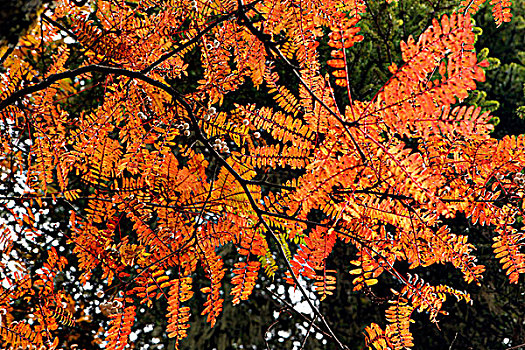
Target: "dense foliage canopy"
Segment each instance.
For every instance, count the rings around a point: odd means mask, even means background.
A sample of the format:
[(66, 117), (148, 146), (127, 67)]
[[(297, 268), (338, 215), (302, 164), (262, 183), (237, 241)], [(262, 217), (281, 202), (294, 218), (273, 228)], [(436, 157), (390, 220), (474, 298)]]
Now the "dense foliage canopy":
[[(16, 39), (11, 30), (0, 51), (2, 65), (0, 95), (0, 206), (0, 283), (0, 334), (4, 348), (201, 348), (296, 347), (403, 349), (423, 344), (428, 348), (463, 344), (495, 348), (524, 344), (522, 286), (525, 269), (523, 213), (525, 190), (525, 136), (516, 128), (514, 110), (521, 101), (525, 62), (519, 41), (524, 28), (523, 7), (506, 0), (437, 1), (243, 0), (65, 0), (45, 3), (34, 16), (39, 18)], [(474, 312), (480, 325), (502, 320), (469, 341), (457, 333), (477, 327), (460, 316)], [(492, 58), (478, 22), (494, 37), (502, 35)], [(505, 323), (516, 327), (506, 333), (497, 327)], [(482, 312), (472, 302), (479, 302), (489, 310)]]

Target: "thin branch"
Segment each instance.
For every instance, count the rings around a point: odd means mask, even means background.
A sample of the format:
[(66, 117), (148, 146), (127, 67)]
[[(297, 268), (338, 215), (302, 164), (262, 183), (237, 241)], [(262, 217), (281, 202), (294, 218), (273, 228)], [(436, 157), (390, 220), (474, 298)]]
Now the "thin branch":
[(302, 313), (298, 311), (290, 304), (285, 300), (282, 298), (277, 294), (267, 288), (265, 288), (276, 300), (284, 305), (290, 310), (297, 314), (299, 316), (304, 320), (310, 324), (312, 324), (313, 328), (318, 332), (331, 339), (333, 337), (332, 336), (322, 329), (316, 324), (312, 323), (312, 319)]
[(457, 338), (458, 334), (458, 332), (456, 332), (455, 336), (451, 343), (449, 347), (449, 350), (452, 350), (454, 344)]
[(300, 350), (304, 350), (304, 346), (305, 346), (308, 339), (310, 335), (313, 325), (317, 318), (317, 316), (314, 316), (314, 317), (309, 324), (309, 326), (306, 334), (301, 345)]
[(281, 310), (279, 310), (279, 314), (278, 318), (269, 325), (265, 331), (264, 335), (263, 337), (265, 342), (266, 348), (267, 350), (271, 350), (270, 349), (268, 342), (266, 338), (266, 334), (268, 334), (273, 327), (277, 324), (279, 323), (279, 318), (282, 312), (285, 308), (281, 308)]

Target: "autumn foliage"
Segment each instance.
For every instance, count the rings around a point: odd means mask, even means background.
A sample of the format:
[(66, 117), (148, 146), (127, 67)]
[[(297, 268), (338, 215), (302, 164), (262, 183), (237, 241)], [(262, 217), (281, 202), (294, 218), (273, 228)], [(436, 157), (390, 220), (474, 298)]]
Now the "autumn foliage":
[[(184, 342), (191, 314), (202, 314), (213, 328), (226, 301), (237, 304), (250, 298), (259, 276), (280, 274), (308, 298), (307, 290), (315, 290), (320, 301), (333, 295), (337, 273), (326, 264), (336, 243), (354, 246), (356, 254), (347, 258), (347, 269), (337, 275), (352, 279), (354, 290), (372, 291), (385, 275), (399, 281), (399, 288), (392, 290), (383, 325), (363, 325), (367, 346), (374, 349), (414, 347), (410, 326), (414, 312), (427, 312), (431, 322), (437, 322), (447, 298), (471, 302), (469, 292), (427, 280), (398, 266), (420, 269), (441, 263), (455, 267), (468, 283), (482, 284), (485, 267), (477, 263), (474, 245), (465, 232), (453, 232), (444, 221), (458, 217), (492, 229), (494, 253), (510, 283), (518, 283), (525, 272), (522, 223), (525, 185), (525, 136), (493, 139), (490, 112), (462, 103), (483, 79), (488, 62), (477, 58), (473, 18), (484, 1), (459, 1), (456, 9), (435, 19), (425, 31), (400, 43), (402, 61), (390, 63), (391, 78), (367, 102), (352, 97), (352, 75), (348, 53), (367, 38), (360, 34), (360, 19), (368, 9), (364, 1), (226, 0), (176, 0), (88, 1), (82, 5), (63, 0), (42, 11), (43, 23), (29, 31), (4, 59), (0, 91), (1, 173), (24, 178), (24, 191), (0, 202), (11, 220), (1, 223), (0, 244), (4, 258), (0, 263), (0, 332), (4, 348), (72, 346), (55, 332), (76, 323), (74, 298), (55, 284), (57, 275), (70, 263), (80, 272), (79, 285), (102, 280), (101, 310), (108, 318), (108, 326), (97, 339), (108, 349), (125, 349), (139, 308), (166, 300), (167, 336), (175, 338), (177, 347)], [(51, 204), (69, 209), (68, 244), (74, 255), (67, 258), (52, 248), (44, 265), (35, 269), (21, 262), (12, 270), (12, 244), (19, 238), (39, 235), (40, 220), (34, 212)], [(490, 1), (497, 25), (511, 21), (510, 1)], [(338, 347), (345, 348), (310, 298), (315, 321)], [(236, 262), (226, 263), (220, 253), (225, 246), (235, 247)], [(246, 91), (265, 95), (249, 103), (236, 101)], [(195, 294), (202, 296), (203, 304), (192, 309), (188, 306)], [(234, 286), (228, 296), (222, 287), (226, 278)], [(22, 303), (31, 303), (33, 311), (19, 312)], [(40, 61), (43, 51), (52, 56), (52, 61)], [(193, 283), (206, 277), (206, 285)], [(68, 46), (66, 36), (77, 44)]]

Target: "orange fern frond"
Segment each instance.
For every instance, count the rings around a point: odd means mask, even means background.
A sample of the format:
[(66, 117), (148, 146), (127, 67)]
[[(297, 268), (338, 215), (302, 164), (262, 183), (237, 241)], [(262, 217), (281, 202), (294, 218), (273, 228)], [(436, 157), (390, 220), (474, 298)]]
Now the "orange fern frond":
[[(450, 105), (456, 102), (456, 98), (463, 100), (468, 96), (468, 91), (475, 89), (475, 80), (484, 81), (484, 73), (482, 69), (485, 63), (478, 63), (476, 57), (473, 46), (475, 37), (469, 16), (454, 13), (449, 17), (444, 15), (440, 22), (434, 19), (433, 25), (420, 36), (417, 42), (411, 37), (405, 42), (401, 43), (402, 55), (405, 65), (399, 68), (395, 65), (390, 69), (395, 74), (378, 94), (370, 114), (377, 113), (384, 113), (383, 119), (391, 129), (403, 134), (413, 135), (413, 131), (408, 129), (406, 125), (411, 125), (424, 116), (438, 115), (442, 106)], [(443, 78), (432, 80), (432, 74), (438, 69)], [(398, 117), (403, 114), (403, 118)]]
[(499, 236), (494, 237), (494, 242), (492, 246), (496, 258), (499, 259), (502, 266), (508, 276), (511, 283), (518, 283), (520, 275), (525, 274), (525, 254), (519, 249), (523, 247), (522, 241), (525, 237), (525, 233), (509, 226), (505, 225), (502, 227), (498, 227), (496, 230)]
[(512, 15), (510, 11), (510, 7), (512, 6), (512, 2), (509, 0), (491, 0), (490, 3), (493, 7), (492, 11), (495, 22), (498, 27), (505, 22), (510, 22), (512, 18)]
[(261, 267), (261, 263), (257, 261), (248, 261), (248, 263), (240, 262), (235, 264), (235, 270), (233, 270), (234, 277), (232, 279), (232, 283), (234, 286), (232, 289), (230, 294), (234, 296), (232, 302), (235, 306), (237, 304), (242, 300), (247, 300), (251, 294), (255, 286), (258, 275), (258, 271)]
[(238, 107), (246, 116), (246, 117), (256, 128), (264, 130), (271, 134), (274, 139), (282, 142), (283, 143), (290, 143), (294, 146), (302, 148), (313, 148), (313, 135), (311, 130), (299, 118), (295, 118), (291, 116), (278, 111), (274, 112), (271, 108), (265, 107), (255, 110), (252, 109), (254, 108), (238, 106)]
[(234, 120), (226, 113), (220, 112), (215, 114), (207, 120), (202, 122), (203, 127), (202, 128), (209, 138), (213, 138), (217, 137), (221, 138), (228, 137), (239, 147), (243, 145), (248, 134), (249, 130), (248, 124), (240, 120)]
[(487, 0), (462, 0), (460, 3), (459, 7), (459, 11), (464, 13), (462, 14), (466, 15), (467, 13), (471, 14), (474, 14), (478, 12), (480, 8), (486, 1)]
[(409, 328), (411, 321), (411, 316), (414, 310), (414, 308), (406, 299), (401, 297), (397, 300), (389, 302), (392, 304), (386, 311), (386, 319), (389, 323), (386, 328), (385, 333), (388, 334), (389, 340), (394, 349), (399, 349), (410, 348), (414, 346), (412, 333), (410, 332)]
[(408, 274), (408, 278), (403, 281), (405, 285), (399, 295), (400, 297), (410, 301), (411, 305), (419, 312), (426, 311), (429, 315), (430, 320), (433, 322), (437, 322), (436, 318), (439, 313), (444, 313), (441, 309), (444, 301), (446, 300), (446, 294), (453, 295), (458, 299), (462, 299), (468, 302), (472, 301), (468, 293), (456, 290), (448, 286), (441, 286), (435, 287), (426, 282), (416, 274), (414, 275)]
[[(131, 333), (131, 329), (135, 322), (136, 306), (131, 305), (124, 308), (123, 311), (110, 316), (111, 319), (110, 324), (110, 328), (108, 334), (106, 338), (107, 344), (107, 349), (114, 350), (121, 350), (128, 346), (129, 340), (129, 336)], [(115, 300), (117, 301), (121, 303), (121, 301)]]
[(247, 255), (252, 254), (258, 256), (263, 256), (267, 254), (268, 250), (268, 244), (266, 240), (258, 230), (254, 229), (250, 229), (241, 236), (240, 243), (238, 249), (239, 254), (249, 256)]
[(332, 73), (336, 79), (335, 81), (336, 85), (343, 86), (347, 86), (348, 84), (346, 54), (345, 49), (352, 47), (356, 42), (360, 42), (365, 38), (361, 35), (356, 35), (360, 32), (360, 27), (354, 27), (359, 21), (360, 17), (355, 17), (340, 24), (336, 27), (332, 27), (329, 35), (330, 39), (328, 45), (334, 49), (331, 52), (332, 59), (328, 60), (326, 64), (335, 69)]
[(225, 274), (225, 270), (223, 267), (223, 262), (221, 257), (217, 255), (211, 246), (208, 246), (202, 251), (201, 262), (211, 281), (210, 287), (201, 288), (202, 293), (207, 294), (206, 301), (204, 304), (204, 309), (201, 313), (201, 315), (207, 315), (207, 322), (209, 322), (211, 327), (213, 327), (222, 311), (222, 307), (224, 299), (221, 296), (221, 282)]
[(351, 281), (354, 285), (354, 290), (357, 291), (367, 287), (378, 283), (378, 277), (384, 272), (385, 268), (392, 265), (392, 261), (389, 261), (382, 257), (380, 259), (375, 252), (364, 249), (358, 252), (358, 259), (349, 262), (357, 267), (349, 271), (350, 274), (358, 276)]
[(285, 112), (290, 113), (295, 117), (301, 113), (301, 108), (299, 103), (296, 98), (286, 87), (277, 84), (279, 78), (278, 74), (269, 70), (265, 71), (265, 78), (270, 94), (274, 94), (273, 97), (277, 103)]
[(332, 275), (328, 275), (328, 273), (336, 273), (336, 270), (325, 270), (323, 274), (316, 276), (316, 282), (314, 282), (315, 290), (320, 296), (320, 301), (322, 301), (329, 295), (333, 295), (333, 292), (336, 288), (335, 283), (336, 285), (336, 277)]
[(72, 314), (68, 309), (61, 307), (55, 307), (57, 308), (51, 310), (52, 313), (51, 316), (53, 318), (58, 322), (63, 325), (70, 327), (74, 325), (76, 321)]
[(191, 287), (192, 281), (191, 277), (183, 277), (183, 278), (172, 280), (169, 293), (170, 296), (168, 302), (168, 328), (167, 326), (168, 337), (172, 338), (176, 338), (176, 347), (178, 348), (179, 341), (187, 336), (187, 330), (190, 326), (188, 323), (190, 315), (190, 308), (188, 307), (182, 306), (182, 303), (192, 298), (193, 294)]
[(389, 337), (383, 329), (376, 323), (372, 323), (371, 325), (366, 327), (364, 331), (365, 337), (365, 342), (367, 347), (371, 350), (388, 349), (393, 348)]
[(32, 346), (40, 346), (44, 343), (41, 335), (33, 330), (31, 326), (25, 322), (14, 322), (7, 326), (1, 325), (0, 323), (0, 335), (5, 345), (9, 344), (13, 348), (21, 347), (24, 348), (28, 348)]
[(268, 167), (273, 168), (289, 166), (293, 169), (303, 168), (307, 163), (307, 158), (310, 153), (308, 149), (303, 149), (293, 146), (281, 146), (278, 144), (274, 145), (257, 147), (251, 155), (245, 155), (239, 154), (240, 163), (241, 162), (250, 166), (259, 168)]
[[(111, 35), (108, 35), (95, 25), (93, 21), (86, 20), (81, 17), (75, 17), (72, 21), (72, 25), (71, 29), (75, 34), (78, 41), (82, 44), (86, 51), (90, 51), (94, 53), (96, 59), (100, 60), (106, 57), (113, 59), (120, 59), (124, 57), (125, 51), (122, 51), (122, 44), (119, 39), (115, 34)], [(100, 58), (96, 57), (98, 54)]]

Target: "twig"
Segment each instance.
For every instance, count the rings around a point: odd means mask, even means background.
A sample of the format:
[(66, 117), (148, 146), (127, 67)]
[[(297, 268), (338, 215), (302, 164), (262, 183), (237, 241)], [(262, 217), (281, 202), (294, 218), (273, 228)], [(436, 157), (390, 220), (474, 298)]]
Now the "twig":
[(303, 350), (305, 345), (306, 345), (307, 339), (308, 339), (312, 329), (312, 327), (317, 318), (317, 316), (314, 316), (314, 317), (310, 323), (308, 328), (307, 333), (304, 338), (300, 348), (300, 350)]
[[(285, 300), (283, 299), (277, 294), (273, 292), (267, 288), (265, 288), (271, 295), (281, 303), (285, 305), (288, 309), (294, 312), (304, 320), (309, 323), (311, 323), (313, 319), (311, 319), (302, 313), (298, 311), (290, 304)], [(320, 333), (329, 338), (332, 338), (331, 335), (326, 332), (313, 322), (312, 326)]]
[(457, 338), (458, 334), (458, 332), (456, 332), (455, 336), (451, 343), (449, 347), (449, 350), (452, 350), (452, 348)]

